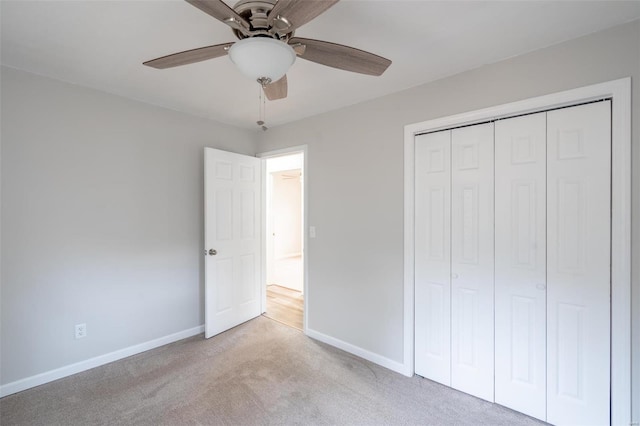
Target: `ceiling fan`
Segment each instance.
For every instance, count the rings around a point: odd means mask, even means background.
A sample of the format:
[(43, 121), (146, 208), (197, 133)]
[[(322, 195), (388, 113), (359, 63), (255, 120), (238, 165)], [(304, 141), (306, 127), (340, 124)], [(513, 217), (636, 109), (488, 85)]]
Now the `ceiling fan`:
[(391, 61), (383, 57), (351, 47), (319, 40), (295, 37), (295, 30), (318, 16), (340, 0), (241, 0), (232, 8), (220, 0), (186, 0), (187, 2), (232, 28), (239, 41), (203, 47), (172, 54), (144, 62), (144, 65), (159, 69), (169, 68), (198, 62), (223, 56), (228, 54), (242, 73), (256, 80), (262, 87), (266, 96), (270, 101), (287, 97), (287, 80), (286, 73), (297, 57), (335, 68), (379, 77), (390, 65)]

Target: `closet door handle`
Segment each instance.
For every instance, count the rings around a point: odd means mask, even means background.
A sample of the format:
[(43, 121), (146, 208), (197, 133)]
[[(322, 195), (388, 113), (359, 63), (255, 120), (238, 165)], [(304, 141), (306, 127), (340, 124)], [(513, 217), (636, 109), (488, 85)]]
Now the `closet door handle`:
[(452, 279), (456, 279), (460, 277), (459, 276), (457, 273), (452, 273), (451, 277)]
[(546, 285), (541, 283), (540, 283), (536, 285), (536, 288), (540, 290), (546, 290)]

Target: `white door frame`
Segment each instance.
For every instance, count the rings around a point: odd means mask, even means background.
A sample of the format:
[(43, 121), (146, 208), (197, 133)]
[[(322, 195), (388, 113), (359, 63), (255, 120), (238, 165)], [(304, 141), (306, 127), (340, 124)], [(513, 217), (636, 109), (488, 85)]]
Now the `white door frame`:
[(611, 296), (611, 424), (631, 424), (631, 203), (631, 78), (620, 79), (488, 108), (408, 125), (404, 129), (404, 354), (403, 362), (404, 374), (411, 377), (414, 373), (414, 174), (414, 138), (418, 134), (551, 109), (608, 98), (612, 98), (612, 167)]
[(266, 222), (267, 218), (266, 205), (267, 200), (266, 181), (266, 159), (301, 153), (303, 154), (303, 215), (302, 219), (303, 239), (302, 245), (303, 269), (303, 332), (307, 335), (308, 321), (308, 302), (309, 298), (308, 279), (308, 235), (307, 231), (308, 217), (308, 149), (307, 145), (301, 145), (270, 151), (262, 152), (255, 155), (262, 160), (262, 224), (263, 228), (262, 237), (262, 243), (261, 302), (261, 311), (265, 313), (266, 309), (266, 247), (267, 243), (266, 236)]

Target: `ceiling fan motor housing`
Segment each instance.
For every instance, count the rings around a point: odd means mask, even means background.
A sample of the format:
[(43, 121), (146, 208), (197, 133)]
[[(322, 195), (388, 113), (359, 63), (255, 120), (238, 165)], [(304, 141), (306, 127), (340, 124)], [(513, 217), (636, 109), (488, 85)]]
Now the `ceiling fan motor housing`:
[(244, 18), (250, 23), (250, 30), (240, 28), (232, 30), (238, 39), (243, 39), (253, 37), (267, 37), (276, 39), (286, 41), (293, 36), (293, 31), (288, 30), (291, 26), (286, 18), (278, 16), (269, 24), (269, 13), (273, 8), (277, 0), (241, 0), (233, 7), (234, 11)]

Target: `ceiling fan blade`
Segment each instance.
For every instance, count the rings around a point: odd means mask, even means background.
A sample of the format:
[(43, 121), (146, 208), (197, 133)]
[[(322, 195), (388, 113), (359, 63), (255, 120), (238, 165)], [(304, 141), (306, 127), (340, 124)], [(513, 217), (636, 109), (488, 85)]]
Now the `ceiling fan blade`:
[[(307, 23), (324, 12), (340, 0), (278, 0), (269, 14), (268, 19), (268, 25), (273, 26), (275, 21), (275, 27), (283, 30), (292, 31)], [(282, 27), (283, 22), (276, 22), (278, 17), (284, 18), (292, 25)]]
[(190, 4), (222, 22), (234, 28), (239, 29), (243, 28), (247, 30), (250, 26), (246, 19), (241, 16), (225, 3), (221, 0), (185, 0)]
[(263, 88), (265, 94), (267, 98), (271, 101), (286, 98), (288, 89), (287, 77), (285, 74), (282, 78), (275, 82), (267, 85)]
[(289, 40), (289, 45), (294, 45), (299, 44), (305, 46), (304, 52), (298, 57), (324, 65), (348, 71), (376, 76), (382, 75), (392, 62), (392, 61), (377, 55), (351, 47), (318, 40), (295, 37)]
[(221, 44), (198, 48), (177, 53), (172, 54), (144, 62), (143, 65), (159, 69), (164, 69), (189, 64), (215, 58), (226, 55), (229, 47), (235, 43), (231, 42), (227, 43)]

